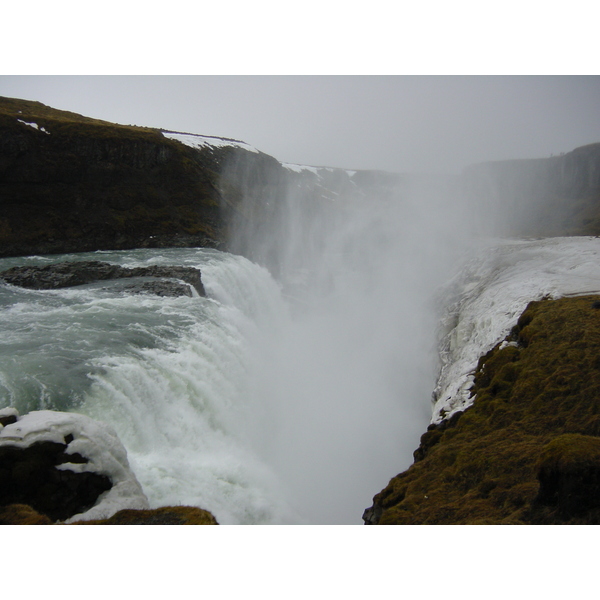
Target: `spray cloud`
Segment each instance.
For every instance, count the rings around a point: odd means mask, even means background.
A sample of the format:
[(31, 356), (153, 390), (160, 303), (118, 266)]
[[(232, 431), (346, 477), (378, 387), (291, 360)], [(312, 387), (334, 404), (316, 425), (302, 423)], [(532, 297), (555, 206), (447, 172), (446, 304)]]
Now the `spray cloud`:
[(227, 185), (245, 191), (231, 220), (230, 249), (266, 266), (280, 284), (290, 315), (255, 343), (260, 355), (249, 392), (261, 416), (252, 433), (254, 446), (285, 486), (296, 507), (311, 523), (359, 523), (364, 508), (392, 476), (411, 465), (412, 454), (431, 417), (430, 400), (436, 377), (436, 291), (453, 273), (470, 240), (469, 206), (461, 202), (456, 181), (450, 178), (410, 177), (374, 172), (356, 172), (288, 166), (285, 176), (280, 165), (265, 170), (261, 181), (247, 179), (248, 170), (234, 162), (225, 172)]

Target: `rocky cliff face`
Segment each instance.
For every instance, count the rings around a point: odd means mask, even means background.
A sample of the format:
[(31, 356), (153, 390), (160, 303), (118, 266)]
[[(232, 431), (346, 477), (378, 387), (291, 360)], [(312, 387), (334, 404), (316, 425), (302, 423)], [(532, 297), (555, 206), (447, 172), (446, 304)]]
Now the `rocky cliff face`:
[[(306, 192), (317, 201), (330, 200), (340, 193), (389, 189), (398, 179), (398, 175), (373, 172), (350, 172), (339, 169), (286, 167), (275, 159), (240, 142), (110, 123), (51, 108), (37, 102), (0, 97), (0, 256), (13, 256), (148, 247), (226, 247), (230, 229), (251, 226), (258, 229), (269, 220), (290, 190)], [(247, 249), (242, 243), (232, 250), (244, 253)]]
[(36, 102), (0, 98), (0, 256), (5, 256), (144, 247), (191, 246), (217, 247), (223, 243), (222, 195), (218, 189), (221, 165), (233, 155), (244, 152), (234, 147), (191, 148), (166, 136), (159, 130), (113, 124), (50, 108)]

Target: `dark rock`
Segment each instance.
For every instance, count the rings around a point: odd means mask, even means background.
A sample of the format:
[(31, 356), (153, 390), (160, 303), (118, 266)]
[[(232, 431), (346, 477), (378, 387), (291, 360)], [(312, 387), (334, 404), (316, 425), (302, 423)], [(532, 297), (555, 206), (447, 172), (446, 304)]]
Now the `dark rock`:
[(90, 472), (77, 473), (69, 470), (58, 470), (56, 466), (70, 462), (87, 462), (86, 458), (64, 454), (68, 445), (47, 441), (42, 441), (27, 447), (11, 446), (0, 446), (0, 505), (25, 504), (54, 521), (65, 520), (73, 515), (84, 512), (93, 506), (100, 495), (113, 486), (108, 476)]
[(12, 415), (8, 415), (4, 416), (0, 415), (0, 425), (4, 426), (8, 425), (17, 421), (17, 417), (18, 416), (10, 414)]
[(553, 507), (561, 520), (584, 517), (589, 513), (597, 512), (600, 507), (600, 438), (578, 434), (564, 434), (556, 438), (544, 447), (539, 460), (538, 467), (539, 492), (534, 502), (534, 514), (536, 505)]
[(128, 285), (121, 289), (127, 292), (134, 294), (144, 294), (144, 293), (166, 297), (175, 297), (184, 296), (193, 297), (189, 286), (187, 285), (172, 281), (166, 280), (160, 280), (153, 282), (144, 282)]
[[(50, 290), (87, 284), (99, 281), (127, 278), (142, 277), (148, 277), (183, 280), (194, 288), (200, 296), (206, 296), (199, 269), (176, 266), (170, 267), (158, 266), (127, 268), (116, 265), (98, 261), (81, 261), (60, 263), (40, 267), (28, 266), (15, 267), (0, 273), (0, 278), (9, 284), (32, 289)], [(143, 291), (162, 295), (191, 295), (189, 288), (180, 284), (166, 283), (162, 285), (158, 284), (137, 284), (129, 289), (137, 292)]]
[(45, 410), (31, 412), (21, 417), (14, 408), (0, 409), (0, 416), (17, 415), (16, 422), (0, 428), (0, 506), (26, 505), (53, 521), (65, 521), (108, 518), (119, 508), (149, 509), (147, 498), (129, 466), (125, 449), (110, 426), (79, 414)]
[(366, 526), (367, 525), (374, 525), (378, 524), (383, 511), (382, 507), (376, 504), (375, 504), (369, 508), (365, 509), (362, 518)]

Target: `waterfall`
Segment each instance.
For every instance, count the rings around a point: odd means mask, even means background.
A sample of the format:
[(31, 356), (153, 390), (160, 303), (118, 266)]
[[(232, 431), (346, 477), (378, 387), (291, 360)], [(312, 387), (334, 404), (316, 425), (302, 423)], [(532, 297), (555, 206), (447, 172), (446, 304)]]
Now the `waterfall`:
[(324, 199), (309, 188), (277, 198), (277, 209), (260, 222), (260, 229), (232, 230), (242, 243), (231, 253), (202, 249), (154, 249), (1, 259), (0, 270), (19, 264), (39, 265), (67, 260), (102, 260), (128, 267), (159, 265), (199, 267), (208, 297), (164, 297), (129, 294), (107, 282), (45, 292), (0, 285), (0, 318), (4, 342), (0, 355), (0, 407), (15, 406), (22, 414), (30, 410), (53, 409), (82, 413), (112, 425), (126, 448), (131, 466), (153, 507), (186, 503), (210, 510), (222, 524), (264, 524), (293, 523), (358, 524), (373, 495), (412, 462), (412, 454), (431, 417), (431, 396), (438, 368), (435, 331), (437, 322), (436, 290), (457, 268), (456, 258), (464, 248), (466, 218), (448, 198), (446, 186), (411, 184), (382, 196), (343, 193)]
[(431, 396), (437, 373), (436, 328), (439, 316), (435, 290), (457, 269), (459, 255), (468, 247), (468, 214), (446, 183), (416, 178), (382, 194), (366, 194), (350, 187), (324, 196), (317, 176), (313, 186), (277, 187), (265, 197), (249, 196), (238, 208), (238, 218), (232, 230), (231, 247), (265, 266), (277, 280), (290, 307), (289, 317), (263, 337), (262, 347), (265, 351), (252, 376), (251, 396), (262, 411), (253, 446), (280, 481), (294, 507), (312, 523), (360, 523), (360, 517), (376, 492), (386, 485), (390, 477), (407, 468), (431, 417)]

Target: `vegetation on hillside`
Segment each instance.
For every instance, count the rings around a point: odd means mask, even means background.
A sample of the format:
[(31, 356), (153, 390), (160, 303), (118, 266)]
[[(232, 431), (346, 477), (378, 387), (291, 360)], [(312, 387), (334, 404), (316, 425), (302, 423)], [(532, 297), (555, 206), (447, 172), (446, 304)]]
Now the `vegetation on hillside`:
[(420, 447), (415, 453), (416, 462), (406, 471), (393, 478), (387, 487), (374, 498), (374, 506), (366, 512), (367, 520), (384, 524), (600, 524), (600, 296), (584, 296), (531, 302), (508, 338), (480, 359), (472, 392), (476, 399), (471, 407), (438, 426), (432, 425), (422, 437)]

